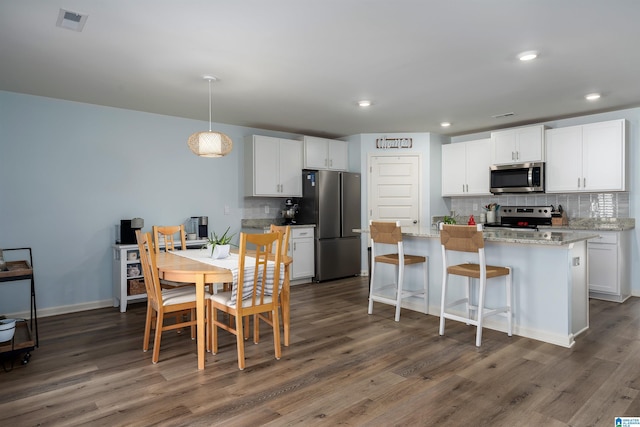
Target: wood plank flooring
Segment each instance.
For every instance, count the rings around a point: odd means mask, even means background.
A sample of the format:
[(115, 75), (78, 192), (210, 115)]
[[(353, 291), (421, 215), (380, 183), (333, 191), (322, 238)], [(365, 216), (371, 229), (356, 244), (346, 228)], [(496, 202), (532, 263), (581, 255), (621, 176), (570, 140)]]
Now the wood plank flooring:
[(196, 346), (187, 333), (165, 332), (158, 365), (151, 364), (151, 353), (141, 351), (145, 310), (144, 303), (132, 305), (126, 313), (109, 308), (40, 319), (40, 348), (33, 351), (28, 365), (16, 364), (11, 372), (0, 371), (0, 426), (213, 426), (300, 425), (403, 426), (614, 426), (614, 416), (640, 416), (640, 298), (632, 298), (623, 304), (590, 300), (590, 330), (578, 337), (575, 347), (568, 349), (485, 329), (482, 348), (474, 347), (475, 328), (449, 320), (445, 337), (438, 336), (438, 318), (403, 309), (399, 324), (393, 321), (393, 307), (375, 303), (373, 315), (367, 315), (367, 278), (354, 278), (318, 284), (299, 285), (292, 288), (292, 346), (283, 348), (282, 360), (274, 360), (272, 337), (266, 325), (261, 328), (261, 343), (246, 342), (246, 370), (238, 371), (234, 337), (221, 330), (221, 345), (218, 355), (207, 354), (206, 370), (196, 370)]

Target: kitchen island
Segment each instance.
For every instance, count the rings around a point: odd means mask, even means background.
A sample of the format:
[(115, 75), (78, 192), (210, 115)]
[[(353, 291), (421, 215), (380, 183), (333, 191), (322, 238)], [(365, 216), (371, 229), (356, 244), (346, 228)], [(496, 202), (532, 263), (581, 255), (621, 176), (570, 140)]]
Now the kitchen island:
[[(573, 346), (576, 336), (588, 328), (588, 321), (587, 240), (599, 237), (596, 232), (556, 231), (546, 230), (542, 231), (493, 229), (485, 232), (485, 250), (487, 263), (511, 267), (513, 276), (513, 296), (514, 334), (566, 347)], [(442, 260), (439, 234), (437, 230), (425, 227), (403, 227), (403, 237), (406, 253), (429, 256), (429, 314), (439, 316), (442, 275)], [(503, 286), (489, 286), (486, 295), (487, 307), (502, 305), (505, 297)], [(486, 320), (485, 327), (506, 332), (506, 317), (494, 316)], [(451, 277), (451, 299), (462, 297), (463, 286), (455, 286), (463, 278)], [(405, 278), (405, 287), (410, 289), (421, 283), (417, 273), (408, 272)], [(468, 261), (475, 262), (473, 255), (454, 253), (452, 262), (459, 263)], [(403, 307), (419, 311), (417, 302), (407, 298), (403, 303)], [(392, 271), (383, 273), (391, 281)], [(359, 232), (369, 234), (366, 229)]]

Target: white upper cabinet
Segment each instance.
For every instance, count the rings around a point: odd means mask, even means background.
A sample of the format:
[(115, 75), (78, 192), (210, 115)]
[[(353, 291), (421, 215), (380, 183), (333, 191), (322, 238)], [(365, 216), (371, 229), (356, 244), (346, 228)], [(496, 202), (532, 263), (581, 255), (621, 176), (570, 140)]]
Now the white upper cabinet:
[(624, 119), (546, 130), (546, 150), (547, 154), (546, 171), (546, 192), (566, 192), (627, 191), (627, 156), (626, 122)]
[(335, 140), (315, 137), (304, 136), (304, 167), (307, 169), (323, 169), (347, 171), (348, 167), (348, 147), (346, 141)]
[(491, 163), (490, 147), (491, 143), (491, 139), (483, 139), (481, 140), (464, 142), (464, 143), (447, 144), (442, 146), (442, 196), (455, 196), (490, 195), (490, 181), (489, 170)]
[(300, 141), (255, 135), (247, 137), (245, 141), (245, 196), (295, 197), (302, 197), (302, 159), (303, 147)]
[(545, 146), (544, 142), (545, 132), (545, 125), (538, 125), (525, 127), (491, 132), (491, 165), (533, 162), (545, 162)]

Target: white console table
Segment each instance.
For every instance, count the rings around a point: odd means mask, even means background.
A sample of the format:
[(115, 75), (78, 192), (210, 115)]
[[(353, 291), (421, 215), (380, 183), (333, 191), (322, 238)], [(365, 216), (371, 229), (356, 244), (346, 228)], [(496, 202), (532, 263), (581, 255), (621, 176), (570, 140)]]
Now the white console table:
[[(113, 307), (120, 307), (120, 312), (126, 312), (128, 302), (133, 301), (137, 301), (146, 299), (146, 293), (130, 295), (129, 288), (129, 281), (134, 280), (144, 280), (142, 274), (139, 252), (137, 244), (115, 244), (111, 246), (113, 250), (112, 269), (113, 293)], [(187, 248), (199, 248), (208, 242), (204, 239), (198, 240), (187, 240)], [(138, 268), (139, 274), (128, 276), (128, 268), (134, 266)], [(162, 248), (163, 243), (159, 243)]]

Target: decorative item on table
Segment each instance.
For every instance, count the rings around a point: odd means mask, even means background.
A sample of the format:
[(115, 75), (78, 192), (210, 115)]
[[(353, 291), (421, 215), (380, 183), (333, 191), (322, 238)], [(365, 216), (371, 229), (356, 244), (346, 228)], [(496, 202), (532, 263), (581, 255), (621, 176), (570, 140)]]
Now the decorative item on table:
[(0, 319), (0, 342), (8, 341), (12, 339), (15, 333), (16, 319)]
[(467, 225), (476, 225), (475, 219), (473, 215), (470, 215)]
[(211, 236), (207, 239), (208, 241), (206, 245), (202, 248), (211, 248), (211, 258), (216, 259), (223, 259), (229, 256), (231, 244), (231, 240), (235, 234), (229, 235), (228, 234), (230, 227), (228, 227), (222, 236), (218, 236), (215, 232), (211, 232)]

